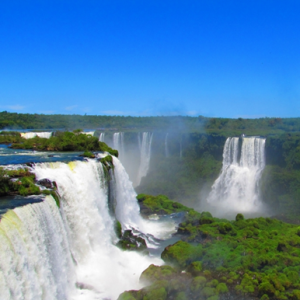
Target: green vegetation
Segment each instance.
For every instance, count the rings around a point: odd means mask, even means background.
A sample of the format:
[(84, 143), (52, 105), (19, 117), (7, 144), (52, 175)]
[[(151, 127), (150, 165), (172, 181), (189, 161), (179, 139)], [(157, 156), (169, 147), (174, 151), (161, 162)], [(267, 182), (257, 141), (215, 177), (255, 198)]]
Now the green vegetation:
[(0, 133), (0, 144), (5, 144), (18, 143), (22, 141), (23, 140), (19, 132), (7, 131), (3, 131), (1, 132)]
[(100, 162), (103, 164), (107, 171), (108, 171), (112, 168), (114, 168), (113, 161), (113, 159), (111, 155), (108, 155), (100, 159)]
[(25, 114), (11, 113), (4, 111), (0, 113), (0, 129), (10, 128), (11, 129), (47, 129), (68, 128), (72, 129), (79, 128), (99, 128), (108, 130), (137, 131), (146, 131), (169, 130), (171, 127), (173, 131), (188, 132), (205, 132), (211, 134), (217, 133), (226, 136), (237, 136), (243, 133), (251, 135), (281, 134), (285, 132), (295, 132), (300, 131), (300, 118), (271, 118), (249, 119), (207, 118), (202, 116), (194, 117), (181, 116), (163, 117), (136, 117), (84, 115), (54, 115), (32, 114)]
[(41, 190), (36, 184), (35, 174), (30, 173), (28, 169), (8, 170), (0, 168), (0, 196), (11, 195), (19, 195), (23, 196), (36, 195), (44, 194), (42, 195), (51, 195), (54, 199), (58, 207), (60, 207), (59, 197), (58, 197), (55, 186), (50, 189)]
[(272, 136), (268, 137), (266, 143), (266, 151), (267, 165), (264, 171), (261, 183), (261, 192), (263, 201), (276, 209), (274, 213), (281, 220), (300, 224), (300, 207), (299, 203), (300, 197), (300, 134), (297, 133)]
[(190, 211), (193, 210), (177, 202), (172, 201), (168, 199), (169, 198), (163, 195), (154, 196), (142, 194), (139, 194), (137, 197), (138, 202), (140, 206), (140, 211), (142, 215), (149, 215), (154, 214), (163, 215), (184, 211)]
[(187, 299), (192, 300), (196, 299), (213, 300), (231, 299), (300, 299), (300, 229), (297, 225), (287, 224), (275, 219), (266, 218), (244, 219), (243, 215), (238, 214), (235, 221), (230, 221), (214, 218), (207, 212), (198, 213), (192, 210), (187, 213), (184, 222), (180, 224), (178, 231), (181, 235), (183, 240), (179, 241), (173, 245), (166, 247), (162, 254), (162, 259), (170, 265), (160, 267), (152, 265), (141, 274), (141, 281), (149, 285), (138, 291), (127, 291), (120, 295), (119, 300), (126, 299), (140, 300), (149, 299)]
[[(109, 147), (103, 142), (98, 141), (98, 138), (88, 135), (84, 134), (77, 130), (73, 132), (56, 132), (55, 136), (53, 136), (48, 139), (37, 137), (30, 139), (25, 139), (21, 138), (18, 142), (12, 144), (10, 148), (19, 149), (31, 149), (43, 151), (85, 151), (85, 156), (90, 155), (90, 151), (105, 151), (110, 153), (111, 155), (118, 156), (118, 151), (114, 150)], [(9, 138), (6, 140), (8, 144), (11, 137), (6, 135), (4, 136)]]
[(83, 154), (84, 157), (91, 158), (95, 158), (95, 154), (89, 151), (85, 151)]
[(23, 196), (32, 195), (37, 195), (41, 193), (39, 187), (35, 185), (35, 175), (31, 173), (26, 169), (14, 170), (5, 170), (2, 168), (0, 168), (0, 196), (18, 194)]

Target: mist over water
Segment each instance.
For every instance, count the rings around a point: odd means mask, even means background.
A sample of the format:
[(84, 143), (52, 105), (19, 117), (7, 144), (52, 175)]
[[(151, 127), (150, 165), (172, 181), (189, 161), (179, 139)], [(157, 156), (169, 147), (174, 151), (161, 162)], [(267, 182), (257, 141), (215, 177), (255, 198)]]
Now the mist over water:
[(168, 140), (168, 135), (170, 134), (166, 133), (165, 140), (165, 157), (168, 158), (169, 156)]
[(236, 137), (231, 138), (227, 138), (224, 148), (223, 155), (223, 164), (221, 172), (219, 176), (213, 185), (207, 200), (208, 204), (211, 205), (211, 209), (216, 216), (233, 218), (237, 213), (254, 214), (258, 214), (263, 212), (264, 208), (259, 195), (259, 182), (263, 170), (265, 166), (265, 138), (255, 137), (243, 137), (241, 141)]

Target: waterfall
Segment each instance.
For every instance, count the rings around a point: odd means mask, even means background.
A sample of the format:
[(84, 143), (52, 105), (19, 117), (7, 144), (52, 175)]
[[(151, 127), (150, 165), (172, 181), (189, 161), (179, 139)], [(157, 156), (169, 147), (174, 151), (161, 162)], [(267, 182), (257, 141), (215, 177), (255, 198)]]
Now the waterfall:
[(140, 183), (142, 178), (146, 176), (148, 172), (150, 162), (151, 154), (151, 148), (153, 133), (145, 132), (143, 132), (141, 140), (140, 134), (138, 137), (139, 139), (140, 155), (140, 160), (139, 169), (137, 175), (136, 185), (137, 187)]
[(94, 136), (94, 131), (89, 131), (87, 132), (81, 132), (82, 134)]
[(0, 227), (0, 249), (2, 257), (0, 261), (0, 293), (1, 299), (22, 299), (26, 300), (39, 299), (68, 299), (69, 290), (74, 282), (75, 279), (73, 275), (74, 266), (71, 260), (69, 246), (62, 220), (60, 216), (58, 208), (53, 198), (49, 196), (43, 202), (36, 204), (30, 204), (7, 212), (1, 220)]
[(250, 213), (257, 212), (261, 209), (262, 205), (259, 198), (259, 182), (263, 170), (265, 166), (265, 139), (258, 137), (243, 137), (241, 143), (241, 148), (239, 144), (239, 138), (233, 137), (226, 140), (223, 152), (223, 164), (221, 172), (219, 176), (212, 186), (211, 192), (208, 197), (208, 203), (214, 206), (217, 206), (219, 210), (219, 215), (225, 215), (230, 212), (248, 212)]
[[(114, 230), (114, 219), (110, 214), (108, 206), (108, 188), (102, 164), (96, 160), (89, 159), (85, 161), (75, 161), (68, 163), (57, 162), (53, 163), (40, 163), (33, 166), (32, 170), (38, 180), (45, 178), (56, 182), (58, 192), (60, 196), (60, 209), (50, 195), (42, 202), (17, 208), (4, 214), (0, 224), (0, 247), (3, 258), (0, 263), (0, 298), (10, 300), (20, 299), (29, 300), (35, 299), (56, 300), (117, 299), (118, 295), (125, 290), (134, 289), (140, 289), (139, 277), (142, 271), (152, 264), (159, 265), (163, 263), (159, 258), (144, 256), (132, 251), (122, 251), (114, 245), (117, 240)], [(116, 216), (121, 222), (123, 229), (136, 229), (146, 233), (151, 233), (161, 238), (166, 237), (174, 232), (175, 224), (147, 221), (141, 218), (135, 192), (124, 168), (118, 159), (113, 157), (115, 178)]]
[(20, 136), (26, 139), (30, 139), (33, 138), (37, 136), (41, 138), (45, 138), (49, 139), (52, 135), (52, 132), (28, 132), (24, 133), (19, 133), (22, 135)]
[(113, 148), (117, 150), (118, 150), (119, 154), (119, 158), (122, 160), (124, 153), (124, 134), (123, 132), (113, 133)]
[(100, 133), (99, 140), (99, 141), (104, 142), (105, 142), (105, 133)]
[(165, 143), (165, 157), (167, 157), (168, 159), (169, 155), (168, 142), (168, 133), (166, 133), (165, 140), (164, 145)]

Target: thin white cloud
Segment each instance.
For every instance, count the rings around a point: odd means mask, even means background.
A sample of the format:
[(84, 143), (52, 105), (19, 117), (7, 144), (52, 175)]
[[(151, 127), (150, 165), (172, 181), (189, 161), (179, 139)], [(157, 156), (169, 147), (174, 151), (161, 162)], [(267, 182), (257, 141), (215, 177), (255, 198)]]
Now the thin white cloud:
[(69, 106), (65, 107), (65, 110), (70, 111), (76, 108), (77, 107), (79, 106), (77, 105), (71, 105), (73, 106)]
[(11, 105), (5, 106), (9, 109), (14, 110), (22, 110), (26, 107), (21, 105), (16, 104), (18, 105)]
[(190, 116), (194, 116), (199, 115), (199, 112), (197, 111), (188, 111), (187, 110), (186, 115)]

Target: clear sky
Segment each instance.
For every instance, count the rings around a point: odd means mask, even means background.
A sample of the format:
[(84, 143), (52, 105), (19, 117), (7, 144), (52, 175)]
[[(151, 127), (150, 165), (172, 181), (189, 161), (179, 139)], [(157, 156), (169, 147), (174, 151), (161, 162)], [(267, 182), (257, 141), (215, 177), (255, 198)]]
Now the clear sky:
[(210, 117), (300, 117), (300, 1), (281, 0), (221, 1), (210, 0), (180, 1), (143, 1), (87, 0), (83, 1), (55, 0), (0, 0), (0, 111), (54, 114), (132, 115), (137, 116), (160, 115), (202, 115)]

